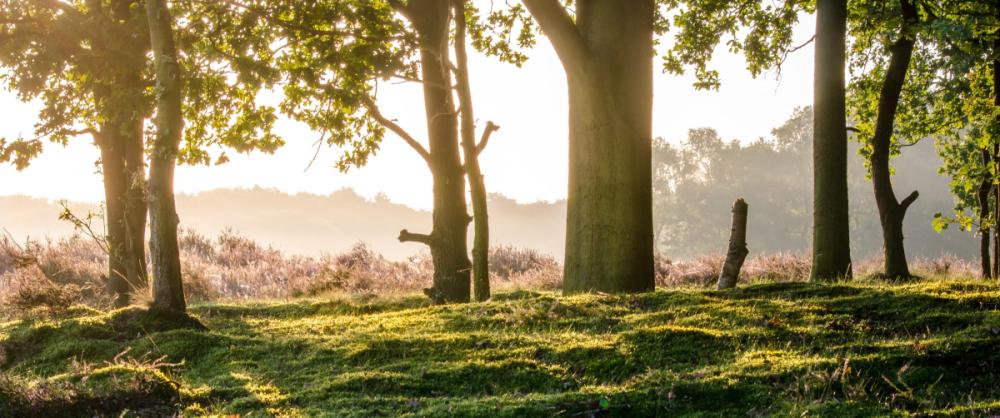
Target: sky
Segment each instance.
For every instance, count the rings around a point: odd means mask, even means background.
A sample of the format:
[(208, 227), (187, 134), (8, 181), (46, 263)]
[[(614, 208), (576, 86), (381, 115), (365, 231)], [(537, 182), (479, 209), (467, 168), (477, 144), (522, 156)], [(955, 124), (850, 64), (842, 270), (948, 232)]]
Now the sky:
[[(565, 198), (567, 186), (568, 132), (566, 82), (563, 69), (546, 38), (542, 37), (521, 69), (474, 52), (469, 56), (474, 105), (480, 128), (489, 120), (501, 126), (480, 158), (488, 192), (504, 194), (520, 202), (551, 201)], [(431, 178), (425, 164), (403, 141), (390, 133), (368, 166), (342, 173), (333, 167), (340, 151), (326, 147), (320, 148), (318, 158), (307, 171), (320, 135), (301, 124), (282, 117), (275, 128), (288, 144), (274, 154), (230, 155), (232, 162), (221, 166), (178, 167), (175, 183), (176, 192), (190, 194), (220, 188), (273, 188), (292, 194), (303, 192), (324, 195), (348, 187), (368, 198), (383, 193), (392, 201), (423, 210), (431, 207)], [(809, 105), (812, 101), (813, 48), (810, 44), (789, 56), (780, 75), (772, 71), (752, 78), (742, 58), (719, 47), (711, 64), (721, 73), (722, 87), (717, 91), (696, 91), (692, 86), (694, 77), (655, 73), (653, 134), (676, 143), (686, 138), (689, 128), (714, 127), (723, 138), (750, 141), (766, 136), (789, 117), (796, 107)], [(9, 166), (0, 166), (0, 195), (25, 195), (47, 199), (95, 202), (103, 200), (103, 187), (95, 165), (99, 153), (89, 137), (78, 137), (66, 147), (47, 143), (45, 152), (21, 173)], [(426, 130), (420, 86), (414, 83), (381, 85), (378, 101), (384, 115), (395, 120), (415, 137), (425, 142)], [(0, 138), (32, 137), (39, 104), (20, 102), (13, 93), (0, 90)], [(816, 23), (812, 16), (802, 16), (796, 28), (793, 42), (797, 45), (811, 38)], [(662, 62), (654, 61), (657, 70)]]

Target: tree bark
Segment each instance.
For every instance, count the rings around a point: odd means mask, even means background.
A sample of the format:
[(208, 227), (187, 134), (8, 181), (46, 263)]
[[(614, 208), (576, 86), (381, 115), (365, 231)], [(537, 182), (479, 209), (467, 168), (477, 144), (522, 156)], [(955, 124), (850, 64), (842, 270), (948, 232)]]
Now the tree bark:
[(178, 217), (176, 211), (173, 184), (175, 164), (183, 129), (182, 104), (182, 79), (173, 37), (172, 20), (165, 0), (146, 0), (146, 10), (155, 65), (157, 110), (156, 115), (156, 134), (151, 161), (149, 185), (149, 211), (151, 228), (150, 247), (153, 271), (153, 296), (152, 309), (183, 313), (186, 309), (183, 290), (177, 233)]
[(817, 20), (815, 57), (814, 106), (814, 219), (811, 281), (822, 281), (852, 277), (847, 175), (847, 147), (845, 83), (847, 0), (817, 0)]
[(910, 30), (917, 22), (918, 17), (916, 7), (910, 0), (900, 0), (901, 11), (903, 20), (898, 40), (890, 47), (891, 55), (880, 94), (875, 130), (872, 140), (873, 150), (870, 156), (870, 163), (876, 203), (878, 208), (883, 235), (884, 251), (884, 274), (889, 279), (906, 279), (911, 277), (904, 249), (903, 221), (907, 209), (920, 194), (915, 191), (900, 203), (896, 198), (891, 181), (890, 152), (896, 114), (899, 100), (907, 75), (915, 42)]
[(994, 243), (993, 252), (993, 265), (991, 271), (991, 275), (994, 279), (1000, 277), (1000, 198), (1000, 185), (996, 184), (997, 178), (997, 174), (1000, 174), (1000, 144), (993, 144), (993, 155), (991, 160), (993, 176), (990, 180), (992, 184), (991, 192), (994, 196), (993, 217), (993, 239)]
[[(995, 196), (994, 201), (994, 250), (992, 276), (995, 279), (1000, 278), (1000, 185), (994, 185)], [(1000, 107), (1000, 59), (993, 59), (993, 80), (994, 106)], [(994, 144), (993, 153), (994, 173), (1000, 174), (1000, 144)], [(1000, 52), (1000, 37), (994, 41), (994, 54)], [(1000, 115), (996, 116), (1000, 120)], [(994, 137), (994, 141), (999, 140)]]
[(412, 24), (417, 33), (421, 48), (420, 56), (422, 83), (429, 139), (428, 160), (434, 182), (433, 230), (426, 241), (430, 246), (434, 269), (433, 286), (424, 292), (436, 303), (469, 302), (471, 294), (470, 272), (471, 264), (468, 256), (467, 237), (469, 219), (465, 195), (465, 172), (462, 166), (458, 136), (458, 121), (451, 91), (452, 82), (447, 58), (450, 54), (448, 39), (450, 26), (451, 0), (410, 0), (405, 6), (398, 2), (394, 4)]
[[(472, 255), (474, 295), (476, 301), (487, 301), (490, 297), (489, 266), (488, 262), (489, 246), (489, 227), (486, 189), (478, 158), (481, 150), (476, 144), (474, 111), (469, 76), (468, 59), (465, 42), (466, 38), (465, 0), (453, 0), (455, 14), (455, 28), (456, 86), (461, 114), (461, 140), (464, 157), (464, 165), (469, 184), (473, 214), (474, 232)], [(481, 144), (486, 144), (490, 135), (498, 128), (490, 121), (486, 126)]]
[[(979, 207), (980, 239), (981, 272), (982, 278), (990, 278), (994, 277), (992, 271), (990, 248), (991, 243), (990, 211), (990, 196), (992, 189), (992, 181), (988, 175), (984, 174), (977, 193), (977, 199)], [(992, 160), (990, 152), (988, 148), (981, 148), (981, 158), (983, 166), (988, 172)]]
[(104, 36), (95, 40), (94, 48), (104, 56), (109, 71), (95, 83), (93, 93), (103, 120), (95, 140), (101, 152), (101, 163), (105, 192), (105, 219), (109, 249), (108, 291), (116, 308), (131, 304), (134, 291), (147, 288), (147, 278), (145, 248), (146, 216), (143, 115), (140, 111), (144, 87), (141, 74), (145, 66), (145, 53), (144, 36), (135, 42), (106, 44), (105, 40), (125, 37), (136, 38), (129, 21), (133, 18), (131, 6), (135, 0), (116, 0), (111, 3), (110, 19), (100, 1), (89, 1), (90, 14), (104, 26)]
[(652, 71), (654, 2), (650, 0), (585, 0), (576, 2), (576, 22), (572, 20), (558, 0), (523, 0), (525, 4), (555, 48), (566, 72), (569, 94), (569, 181), (567, 201), (567, 228), (563, 291), (567, 294), (596, 291), (605, 292), (644, 292), (654, 289), (652, 210)]
[(732, 227), (727, 256), (718, 280), (717, 289), (721, 290), (735, 288), (739, 277), (742, 266), (749, 252), (746, 240), (746, 231), (748, 216), (748, 206), (742, 198), (736, 200), (733, 205), (732, 212)]

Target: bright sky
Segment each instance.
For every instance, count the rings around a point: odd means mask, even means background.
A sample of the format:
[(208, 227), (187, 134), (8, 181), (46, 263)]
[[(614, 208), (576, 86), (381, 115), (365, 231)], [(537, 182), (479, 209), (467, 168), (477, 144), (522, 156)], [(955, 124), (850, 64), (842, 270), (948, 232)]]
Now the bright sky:
[[(564, 199), (567, 185), (567, 95), (564, 72), (546, 38), (530, 54), (530, 60), (520, 69), (477, 54), (470, 56), (470, 70), (476, 114), (481, 126), (489, 119), (501, 126), (480, 158), (489, 190), (524, 202)], [(190, 194), (218, 188), (259, 187), (274, 188), (290, 193), (306, 192), (323, 195), (347, 187), (369, 197), (384, 192), (392, 201), (423, 209), (431, 208), (431, 176), (419, 157), (398, 138), (390, 134), (368, 166), (343, 174), (332, 167), (340, 151), (324, 147), (310, 170), (305, 170), (315, 151), (313, 145), (320, 135), (297, 123), (282, 118), (276, 129), (289, 143), (274, 155), (233, 155), (230, 164), (211, 167), (182, 167), (177, 170), (176, 191)], [(723, 77), (721, 91), (698, 91), (692, 88), (693, 76), (679, 77), (656, 72), (654, 99), (654, 135), (674, 141), (683, 140), (690, 128), (713, 127), (726, 139), (752, 140), (765, 135), (788, 118), (794, 108), (812, 103), (813, 50), (811, 44), (790, 56), (779, 79), (774, 72), (752, 79), (742, 59), (719, 47), (713, 63)], [(0, 166), (0, 195), (20, 194), (52, 199), (95, 202), (103, 200), (102, 182), (94, 167), (99, 154), (89, 138), (81, 137), (67, 147), (48, 144), (45, 152), (27, 169), (20, 173), (9, 166)], [(422, 97), (418, 84), (409, 83), (380, 87), (379, 103), (386, 116), (395, 119), (418, 139), (426, 137)], [(13, 94), (0, 90), (0, 137), (32, 137), (38, 105), (19, 102)], [(796, 45), (812, 37), (816, 23), (812, 16), (803, 16), (794, 33)]]

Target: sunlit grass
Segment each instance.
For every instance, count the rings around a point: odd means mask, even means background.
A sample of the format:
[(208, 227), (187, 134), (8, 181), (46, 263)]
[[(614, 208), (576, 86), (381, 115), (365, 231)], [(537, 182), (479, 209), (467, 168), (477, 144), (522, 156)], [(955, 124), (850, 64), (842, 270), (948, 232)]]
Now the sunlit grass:
[(191, 416), (242, 414), (285, 416), (535, 416), (605, 414), (614, 416), (877, 415), (988, 415), (1000, 412), (1000, 388), (996, 383), (1000, 353), (1000, 287), (980, 280), (930, 280), (896, 285), (872, 280), (836, 284), (778, 283), (758, 284), (733, 291), (663, 290), (643, 295), (586, 295), (567, 297), (545, 292), (504, 292), (488, 303), (432, 307), (420, 296), (197, 305), (191, 310), (210, 330), (176, 329), (168, 323), (120, 319), (130, 311), (103, 313), (81, 310), (78, 317), (59, 321), (27, 320), (0, 324), (0, 361), (4, 377), (0, 382), (0, 401), (7, 397), (13, 407), (70, 407), (99, 412), (102, 396), (126, 406), (136, 393), (163, 401), (132, 405), (142, 410), (172, 406)]

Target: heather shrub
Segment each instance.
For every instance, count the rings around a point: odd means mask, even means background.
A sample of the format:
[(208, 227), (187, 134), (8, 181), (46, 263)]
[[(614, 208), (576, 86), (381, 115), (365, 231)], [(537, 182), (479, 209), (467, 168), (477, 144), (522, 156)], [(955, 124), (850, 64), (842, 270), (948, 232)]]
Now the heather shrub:
[[(389, 260), (364, 243), (358, 243), (347, 251), (316, 256), (289, 255), (230, 230), (213, 239), (190, 230), (182, 230), (179, 239), (186, 297), (192, 302), (348, 295), (381, 295), (419, 292), (432, 283), (433, 265), (429, 254), (424, 252), (404, 260)], [(58, 240), (31, 241), (20, 245), (8, 238), (0, 238), (0, 301), (12, 315), (60, 315), (76, 304), (105, 309), (111, 304), (105, 292), (107, 255), (98, 238), (75, 236)], [(499, 245), (490, 250), (491, 285), (494, 291), (531, 290), (559, 291), (562, 281), (562, 266), (555, 258), (539, 251)], [(658, 254), (653, 262), (657, 287), (714, 287), (725, 255), (715, 254), (684, 260), (672, 260)], [(776, 253), (751, 256), (743, 266), (739, 283), (803, 281), (809, 276), (810, 260), (806, 253)], [(949, 254), (931, 259), (916, 259), (911, 264), (911, 271), (922, 276), (951, 277), (977, 277), (978, 264)], [(865, 277), (881, 270), (881, 258), (858, 261), (854, 266), (855, 276)]]

